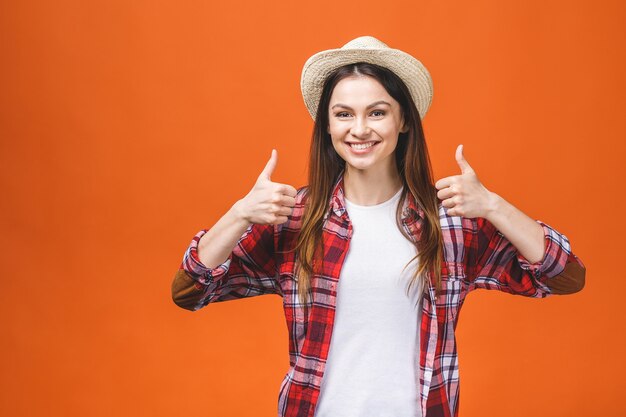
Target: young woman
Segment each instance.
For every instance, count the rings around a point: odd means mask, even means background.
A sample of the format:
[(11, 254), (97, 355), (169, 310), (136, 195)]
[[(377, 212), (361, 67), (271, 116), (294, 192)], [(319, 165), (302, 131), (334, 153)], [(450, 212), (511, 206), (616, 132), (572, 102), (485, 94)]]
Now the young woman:
[(266, 294), (281, 295), (289, 331), (290, 368), (280, 387), (278, 415), (288, 417), (303, 416), (457, 416), (460, 386), (454, 333), (459, 311), (467, 294), (478, 287), (533, 297), (572, 293), (584, 287), (585, 267), (573, 253), (567, 238), (543, 222), (533, 220), (481, 184), (459, 147), (455, 155), (462, 174), (434, 181), (421, 123), (432, 98), (432, 84), (428, 72), (418, 60), (371, 37), (360, 37), (338, 49), (320, 52), (308, 60), (302, 73), (302, 91), (308, 109), (315, 122), (310, 154), (308, 186), (299, 189), (270, 181), (278, 159), (275, 149), (251, 191), (231, 208), (211, 229), (199, 232), (192, 241), (173, 283), (173, 300), (180, 306), (194, 311), (210, 303)]

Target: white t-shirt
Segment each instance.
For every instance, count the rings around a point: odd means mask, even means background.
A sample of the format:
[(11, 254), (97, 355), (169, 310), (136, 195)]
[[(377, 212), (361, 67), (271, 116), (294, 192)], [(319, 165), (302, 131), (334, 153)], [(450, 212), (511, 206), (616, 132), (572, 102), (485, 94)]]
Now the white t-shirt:
[(410, 298), (406, 293), (406, 287), (416, 267), (417, 261), (413, 261), (403, 272), (402, 268), (417, 254), (414, 244), (403, 236), (397, 226), (395, 214), (401, 193), (401, 189), (388, 201), (372, 206), (360, 206), (346, 200), (346, 208), (353, 227), (353, 232), (346, 257), (339, 278), (334, 326), (332, 332), (330, 348), (315, 413), (315, 417), (374, 417), (421, 416), (418, 373), (419, 361), (419, 325), (421, 318), (421, 295), (417, 289), (419, 285), (412, 285)]

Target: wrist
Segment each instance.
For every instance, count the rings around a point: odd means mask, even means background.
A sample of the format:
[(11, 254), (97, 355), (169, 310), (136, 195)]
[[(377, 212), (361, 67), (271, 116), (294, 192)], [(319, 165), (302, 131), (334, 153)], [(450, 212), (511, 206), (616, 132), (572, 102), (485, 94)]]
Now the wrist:
[(500, 213), (501, 213), (505, 202), (503, 198), (497, 194), (493, 192), (489, 192), (486, 202), (485, 214), (485, 218), (490, 221)]
[(240, 225), (243, 228), (247, 228), (252, 224), (249, 219), (249, 217), (246, 212), (243, 204), (243, 200), (239, 200), (231, 207), (230, 212), (231, 216), (233, 219), (233, 221)]

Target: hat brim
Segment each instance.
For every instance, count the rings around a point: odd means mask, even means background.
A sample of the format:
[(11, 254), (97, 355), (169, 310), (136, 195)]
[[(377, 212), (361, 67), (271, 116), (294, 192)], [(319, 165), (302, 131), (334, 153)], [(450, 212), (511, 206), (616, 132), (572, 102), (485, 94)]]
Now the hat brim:
[(377, 65), (387, 68), (399, 76), (408, 88), (421, 118), (425, 116), (431, 104), (433, 92), (432, 80), (428, 71), (422, 63), (412, 56), (400, 50), (388, 48), (370, 49), (333, 49), (320, 52), (310, 57), (304, 65), (301, 78), (301, 88), (305, 104), (311, 116), (315, 121), (317, 109), (324, 83), (329, 75), (338, 68), (352, 63), (363, 62)]

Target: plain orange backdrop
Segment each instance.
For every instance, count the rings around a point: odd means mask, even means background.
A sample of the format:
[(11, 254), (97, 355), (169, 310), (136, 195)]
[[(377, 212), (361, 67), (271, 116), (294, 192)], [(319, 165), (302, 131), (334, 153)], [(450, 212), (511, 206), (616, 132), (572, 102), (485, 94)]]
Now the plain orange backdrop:
[(1, 175), (0, 416), (275, 416), (279, 385), (289, 365), (287, 332), (280, 298), (267, 296), (214, 304), (194, 314), (178, 308), (171, 302), (170, 283), (190, 240), (199, 229), (210, 226), (251, 187), (275, 147), (280, 158), (273, 181), (305, 186), (308, 149), (312, 125), (299, 91), (300, 71), (306, 59), (317, 51), (338, 47), (357, 36), (372, 35), (421, 59), (434, 79), (434, 101), (424, 123), (436, 179), (459, 173), (453, 154), (458, 143), (465, 144), (465, 156), (487, 188), (503, 196), (533, 218), (543, 220), (567, 236), (587, 268), (587, 286), (579, 294), (538, 300), (485, 291), (469, 295), (458, 326), (461, 380), (461, 416), (623, 416), (626, 412), (624, 401), (625, 350), (624, 275), (619, 264), (624, 258), (624, 214), (626, 77), (626, 3), (621, 0), (529, 0), (300, 2), (120, 1), (21, 1), (0, 3), (0, 169)]

